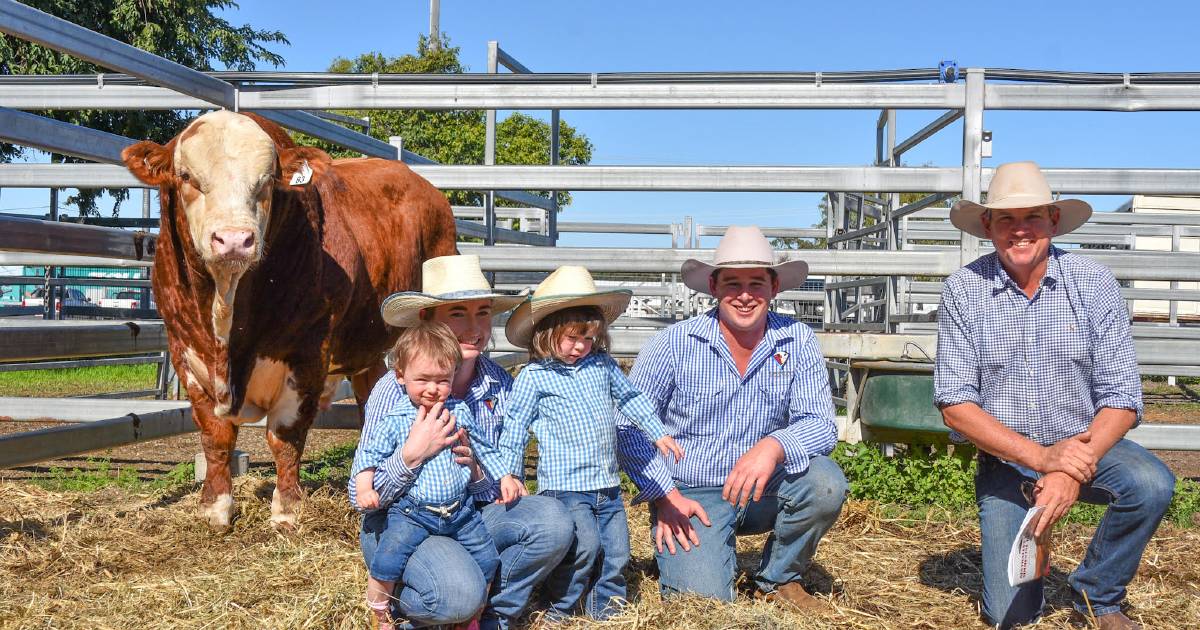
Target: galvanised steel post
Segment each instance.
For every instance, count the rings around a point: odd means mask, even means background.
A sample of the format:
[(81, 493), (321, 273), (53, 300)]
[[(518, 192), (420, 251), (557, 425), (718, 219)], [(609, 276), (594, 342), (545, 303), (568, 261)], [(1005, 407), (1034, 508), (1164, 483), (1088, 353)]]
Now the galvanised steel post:
[[(496, 109), (487, 109), (485, 117), (485, 151), (484, 162), (485, 166), (495, 165), (496, 131)], [(496, 241), (495, 208), (495, 190), (486, 191), (484, 200), (485, 212), (484, 220), (487, 233), (485, 239), (485, 245), (494, 245)], [(492, 74), (498, 73), (499, 46), (497, 41), (491, 39), (488, 43), (487, 54), (487, 73)]]
[[(966, 87), (963, 140), (962, 187), (962, 199), (977, 203), (981, 201), (982, 185), (982, 135), (985, 87), (984, 70), (977, 68), (968, 68), (966, 72)], [(964, 266), (979, 257), (979, 243), (976, 237), (963, 232), (960, 244), (960, 263)]]
[[(550, 164), (554, 166), (558, 165), (560, 160), (560, 110), (554, 108), (551, 112), (550, 157)], [(558, 236), (557, 219), (557, 214), (559, 210), (557, 191), (551, 189), (550, 193), (551, 199), (550, 208), (546, 210), (547, 214), (547, 233), (552, 245), (556, 245)]]

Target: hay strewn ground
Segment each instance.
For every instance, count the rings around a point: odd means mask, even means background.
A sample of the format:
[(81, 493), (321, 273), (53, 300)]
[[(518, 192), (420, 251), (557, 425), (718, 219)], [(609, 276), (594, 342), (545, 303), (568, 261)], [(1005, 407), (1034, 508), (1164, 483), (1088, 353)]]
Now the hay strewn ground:
[[(251, 476), (236, 481), (240, 515), (230, 535), (214, 535), (193, 516), (198, 494), (190, 489), (166, 495), (139, 495), (112, 489), (96, 493), (56, 493), (15, 482), (0, 482), (0, 628), (125, 628), (155, 626), (200, 628), (367, 628), (368, 618), (360, 601), (366, 576), (356, 546), (357, 517), (347, 508), (342, 489), (325, 486), (314, 489), (306, 505), (300, 535), (289, 538), (274, 533), (267, 524), (271, 481)], [(852, 502), (820, 551), (807, 579), (830, 599), (835, 612), (823, 618), (801, 617), (744, 597), (731, 606), (694, 599), (664, 603), (659, 599), (643, 507), (631, 510), (634, 561), (630, 569), (632, 606), (625, 614), (602, 625), (615, 628), (982, 628), (975, 609), (980, 583), (977, 525), (959, 520), (914, 522), (884, 519), (869, 503)], [(1200, 530), (1163, 526), (1145, 555), (1140, 574), (1130, 590), (1131, 615), (1149, 627), (1200, 628)], [(1081, 558), (1091, 530), (1073, 525), (1058, 531), (1054, 573), (1047, 596), (1054, 608), (1041, 627), (1068, 628), (1066, 572)], [(740, 541), (742, 568), (754, 568), (762, 537)], [(567, 627), (596, 627), (582, 620)]]

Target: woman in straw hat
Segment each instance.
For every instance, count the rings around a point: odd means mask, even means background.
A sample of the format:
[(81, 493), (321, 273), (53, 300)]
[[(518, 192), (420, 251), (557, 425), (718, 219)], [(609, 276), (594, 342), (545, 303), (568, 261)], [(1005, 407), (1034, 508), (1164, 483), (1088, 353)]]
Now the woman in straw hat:
[[(482, 577), (466, 550), (452, 540), (434, 537), (422, 543), (410, 560), (396, 594), (397, 614), (419, 624), (448, 624), (466, 621), (487, 601), (482, 621), (484, 627), (506, 627), (525, 611), (533, 590), (561, 560), (574, 538), (571, 518), (557, 501), (544, 497), (526, 497), (510, 507), (493, 503), (499, 495), (499, 483), (486, 484), (474, 497), (482, 506), (482, 516), (501, 556), (499, 575)], [(422, 265), (422, 291), (397, 293), (384, 300), (381, 311), (386, 324), (408, 328), (423, 319), (445, 323), (458, 338), (464, 360), (451, 386), (451, 395), (469, 405), (479, 428), (495, 443), (499, 436), (513, 378), (500, 366), (482, 354), (491, 342), (492, 316), (514, 308), (526, 298), (494, 292), (481, 271), (478, 256), (462, 255), (433, 258)], [(364, 434), (375, 429), (393, 406), (408, 399), (393, 373), (388, 373), (376, 383), (367, 402)], [(382, 496), (406, 489), (419, 462), (404, 463), (398, 451), (376, 473), (376, 488)], [(366, 515), (360, 537), (365, 556), (372, 556), (387, 520), (377, 514)], [(453, 440), (457, 432), (450, 419), (443, 416), (425, 440)], [(465, 464), (470, 462), (470, 448), (462, 444), (454, 450)], [(486, 581), (494, 581), (491, 594), (483, 593)]]
[(1117, 281), (1110, 270), (1084, 256), (1052, 246), (1051, 238), (1081, 227), (1091, 215), (1090, 205), (1078, 199), (1054, 199), (1038, 166), (1030, 161), (999, 165), (990, 183), (987, 204), (959, 201), (950, 212), (953, 224), (969, 234), (991, 240), (995, 250), (954, 273), (944, 284), (939, 315), (934, 398), (955, 438), (972, 441), (979, 449), (978, 473), (975, 479), (981, 525), (983, 566), (983, 614), (989, 623), (1004, 628), (1036, 622), (1044, 605), (1042, 579), (1011, 585), (1007, 567), (1010, 550), (1030, 507), (1042, 508), (1035, 529), (1040, 537), (1079, 500), (1109, 506), (1082, 562), (1069, 578), (1078, 614), (1094, 617), (1100, 628), (1137, 628), (1120, 610), (1127, 586), (1173, 495), (1174, 477), (1156, 456), (1124, 437), (1142, 415), (1141, 384), (1126, 305)]
[(517, 479), (522, 473), (530, 428), (538, 439), (538, 493), (561, 501), (573, 516), (576, 539), (562, 564), (547, 579), (547, 595), (555, 618), (572, 614), (581, 605), (593, 619), (604, 619), (618, 612), (627, 597), (623, 572), (629, 560), (629, 532), (617, 474), (616, 413), (617, 408), (652, 440), (664, 456), (684, 456), (672, 437), (667, 435), (651, 402), (632, 387), (607, 350), (609, 343), (607, 328), (627, 307), (632, 293), (626, 290), (599, 291), (584, 267), (564, 266), (555, 270), (537, 287), (530, 300), (518, 307), (505, 328), (510, 343), (530, 350), (530, 362), (516, 378), (506, 414), (505, 426), (498, 445), (511, 473), (502, 480), (502, 501), (513, 499), (524, 489)]

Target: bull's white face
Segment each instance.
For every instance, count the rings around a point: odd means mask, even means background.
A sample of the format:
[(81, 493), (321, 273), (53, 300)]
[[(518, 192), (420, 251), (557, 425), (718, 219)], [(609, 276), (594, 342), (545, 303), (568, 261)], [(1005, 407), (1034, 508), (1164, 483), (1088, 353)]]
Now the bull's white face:
[(261, 257), (270, 211), (272, 179), (276, 171), (277, 159), (275, 146), (270, 137), (251, 119), (229, 111), (217, 111), (198, 117), (180, 136), (172, 160), (192, 243), (219, 286), (232, 284)]

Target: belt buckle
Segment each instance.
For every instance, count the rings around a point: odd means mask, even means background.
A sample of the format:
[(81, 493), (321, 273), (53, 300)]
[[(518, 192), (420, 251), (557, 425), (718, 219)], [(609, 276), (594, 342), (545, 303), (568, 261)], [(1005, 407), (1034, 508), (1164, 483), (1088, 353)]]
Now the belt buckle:
[(450, 518), (459, 505), (459, 501), (455, 501), (454, 503), (444, 506), (433, 506), (427, 505), (421, 507), (439, 516), (444, 519)]

